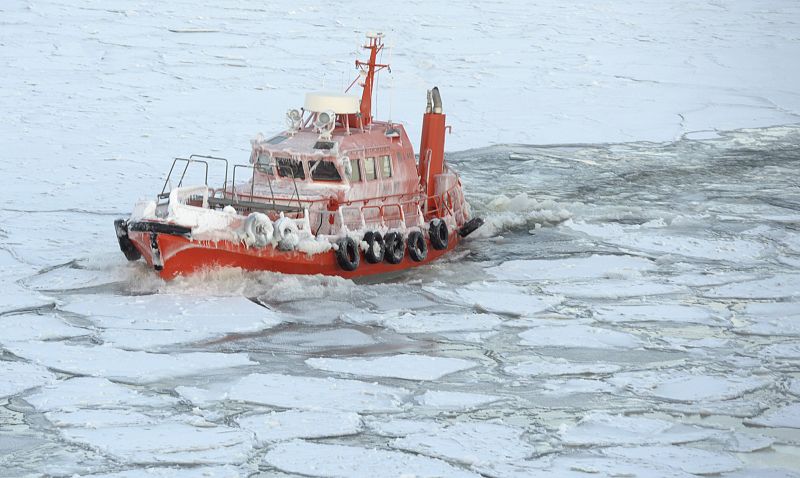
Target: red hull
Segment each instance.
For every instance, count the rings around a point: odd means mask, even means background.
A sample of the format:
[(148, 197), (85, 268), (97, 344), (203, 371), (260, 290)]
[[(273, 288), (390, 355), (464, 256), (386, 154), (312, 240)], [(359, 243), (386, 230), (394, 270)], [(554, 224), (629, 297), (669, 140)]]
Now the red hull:
[[(446, 250), (435, 250), (428, 244), (428, 253), (425, 260), (418, 262), (412, 261), (407, 250), (400, 264), (390, 264), (386, 262), (371, 265), (361, 256), (359, 267), (353, 271), (345, 271), (338, 265), (334, 251), (312, 255), (296, 251), (280, 251), (273, 247), (258, 249), (225, 241), (214, 242), (204, 241), (192, 241), (182, 236), (167, 234), (157, 234), (156, 239), (163, 263), (163, 267), (159, 272), (160, 276), (167, 280), (211, 267), (236, 267), (253, 271), (270, 271), (291, 274), (314, 274), (333, 275), (350, 278), (394, 272), (429, 263), (437, 259), (457, 246), (459, 237), (453, 232)], [(129, 235), (131, 241), (149, 265), (153, 265), (150, 233), (131, 231)]]

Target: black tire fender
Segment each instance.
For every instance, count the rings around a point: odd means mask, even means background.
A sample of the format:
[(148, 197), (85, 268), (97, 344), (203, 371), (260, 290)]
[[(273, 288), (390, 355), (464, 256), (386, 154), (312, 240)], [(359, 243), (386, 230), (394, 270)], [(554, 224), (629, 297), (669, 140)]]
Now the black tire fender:
[(439, 218), (432, 220), (429, 226), (429, 236), (432, 248), (438, 250), (443, 250), (447, 248), (449, 243), (449, 233), (446, 222)]
[(367, 263), (374, 264), (382, 262), (384, 258), (385, 250), (385, 244), (383, 236), (378, 231), (368, 231), (364, 236), (363, 240), (367, 245), (364, 256)]
[(336, 257), (338, 265), (345, 271), (353, 271), (358, 268), (360, 261), (360, 256), (358, 246), (352, 238), (348, 237), (344, 237), (337, 242), (338, 248), (336, 251)]
[(384, 238), (385, 248), (384, 260), (391, 264), (398, 264), (403, 260), (405, 253), (405, 247), (404, 240), (401, 234), (397, 232), (388, 232)]
[(407, 240), (407, 246), (410, 258), (416, 262), (420, 262), (426, 259), (428, 250), (426, 242), (422, 233), (416, 230), (409, 233)]

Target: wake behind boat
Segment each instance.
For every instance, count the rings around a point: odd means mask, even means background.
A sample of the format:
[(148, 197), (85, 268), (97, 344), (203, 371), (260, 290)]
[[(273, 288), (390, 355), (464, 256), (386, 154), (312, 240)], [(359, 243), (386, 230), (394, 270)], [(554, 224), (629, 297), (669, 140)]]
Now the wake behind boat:
[[(130, 261), (142, 258), (165, 279), (217, 266), (300, 274), (321, 274), (353, 277), (391, 272), (431, 262), (456, 247), (458, 242), (483, 224), (482, 219), (471, 217), (458, 174), (447, 165), (444, 156), (446, 125), (438, 87), (429, 91), (423, 120), (419, 160), (402, 124), (373, 119), (371, 103), (376, 72), (390, 65), (377, 63), (377, 56), (384, 47), (381, 34), (369, 34), (366, 48), (369, 52), (368, 62), (355, 61), (360, 74), (347, 90), (357, 83), (363, 88), (361, 97), (337, 93), (307, 93), (303, 108), (287, 111), (287, 130), (272, 136), (253, 139), (249, 164), (231, 166), (225, 158), (201, 155), (175, 159), (162, 189), (155, 200), (140, 201), (129, 218), (114, 221), (120, 248)], [(222, 187), (215, 189), (207, 185), (210, 165), (225, 168)], [(203, 184), (183, 186), (188, 171), (199, 169), (204, 178)]]

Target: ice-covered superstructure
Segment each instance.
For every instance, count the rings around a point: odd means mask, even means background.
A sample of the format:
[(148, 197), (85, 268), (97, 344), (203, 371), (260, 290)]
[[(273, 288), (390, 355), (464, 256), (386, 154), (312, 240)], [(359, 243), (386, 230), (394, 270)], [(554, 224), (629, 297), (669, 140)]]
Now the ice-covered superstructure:
[[(359, 74), (348, 90), (358, 83), (363, 89), (360, 97), (346, 93), (316, 92), (307, 94), (302, 108), (286, 112), (286, 129), (278, 134), (253, 138), (249, 164), (231, 166), (225, 158), (199, 155), (175, 159), (162, 191), (154, 200), (137, 203), (130, 218), (115, 221), (120, 247), (130, 261), (143, 258), (166, 278), (218, 265), (292, 273), (353, 276), (382, 273), (432, 261), (456, 246), (459, 240), (483, 224), (480, 219), (471, 219), (458, 175), (444, 162), (445, 116), (438, 88), (429, 90), (418, 161), (403, 124), (375, 120), (370, 109), (376, 72), (389, 66), (375, 62), (383, 46), (381, 34), (371, 34), (365, 47), (370, 53), (368, 62), (355, 61)], [(222, 186), (215, 189), (207, 184), (211, 167), (225, 168)], [(204, 184), (187, 186), (183, 184), (190, 169), (204, 172)]]

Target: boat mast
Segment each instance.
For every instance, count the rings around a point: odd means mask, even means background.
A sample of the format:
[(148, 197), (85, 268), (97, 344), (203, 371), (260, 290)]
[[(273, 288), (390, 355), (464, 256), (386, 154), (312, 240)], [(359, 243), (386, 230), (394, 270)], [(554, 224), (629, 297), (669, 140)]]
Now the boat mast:
[(377, 54), (383, 49), (384, 45), (382, 41), (383, 33), (367, 33), (368, 43), (369, 44), (362, 46), (370, 51), (368, 62), (363, 62), (357, 59), (355, 63), (356, 68), (360, 70), (359, 76), (350, 85), (345, 92), (349, 91), (352, 86), (363, 76), (363, 83), (359, 82), (363, 89), (360, 105), (360, 113), (357, 115), (352, 115), (348, 118), (351, 124), (360, 124), (362, 128), (368, 125), (372, 122), (372, 96), (374, 87), (375, 73), (385, 68), (389, 68), (389, 64), (377, 64)]

